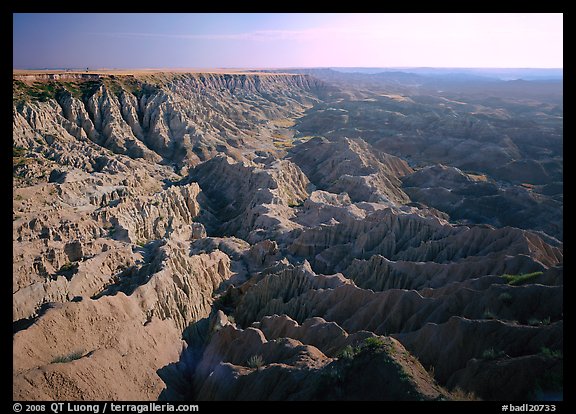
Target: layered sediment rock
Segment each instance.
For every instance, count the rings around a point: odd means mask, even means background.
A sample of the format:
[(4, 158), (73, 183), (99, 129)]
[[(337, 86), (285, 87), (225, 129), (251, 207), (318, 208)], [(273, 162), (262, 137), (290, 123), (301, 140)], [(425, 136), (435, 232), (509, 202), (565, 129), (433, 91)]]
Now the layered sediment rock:
[(276, 160), (269, 164), (237, 163), (225, 156), (218, 156), (194, 168), (190, 175), (190, 179), (198, 183), (207, 199), (207, 207), (213, 216), (207, 218), (206, 223), (216, 234), (236, 235), (253, 243), (264, 239), (277, 237), (300, 226), (290, 220), (294, 215), (292, 207), (302, 203), (308, 196), (307, 190), (309, 183), (308, 179), (296, 165), (286, 160)]
[(406, 203), (409, 199), (400, 188), (401, 183), (399, 179), (413, 171), (406, 162), (394, 156), (381, 152), (370, 146), (362, 140), (352, 140), (347, 138), (336, 141), (330, 141), (320, 138), (314, 138), (290, 150), (290, 157), (305, 173), (315, 185), (319, 189), (335, 193), (347, 192), (352, 201), (387, 202), (393, 205)]
[(499, 188), (497, 184), (485, 176), (479, 176), (469, 175), (454, 167), (437, 165), (424, 168), (412, 174), (403, 177), (403, 190), (415, 201), (420, 202), (448, 213), (451, 219), (474, 223), (487, 223), (497, 226), (509, 226), (542, 231), (561, 240), (563, 236), (562, 221), (562, 203), (538, 193), (533, 188), (517, 187)]

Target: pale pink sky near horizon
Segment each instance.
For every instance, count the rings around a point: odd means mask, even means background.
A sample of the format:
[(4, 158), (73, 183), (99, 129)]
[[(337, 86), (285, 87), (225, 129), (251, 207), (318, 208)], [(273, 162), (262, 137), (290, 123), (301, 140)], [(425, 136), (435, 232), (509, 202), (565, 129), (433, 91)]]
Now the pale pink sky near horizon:
[(70, 67), (307, 67), (457, 67), (563, 68), (563, 14), (521, 13), (490, 14), (452, 13), (365, 14), (310, 13), (154, 14), (14, 14), (13, 68)]

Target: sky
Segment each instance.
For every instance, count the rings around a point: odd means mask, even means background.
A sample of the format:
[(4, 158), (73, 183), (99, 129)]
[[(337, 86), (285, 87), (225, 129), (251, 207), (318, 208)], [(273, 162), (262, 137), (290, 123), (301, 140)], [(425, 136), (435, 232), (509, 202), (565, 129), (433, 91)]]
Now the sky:
[(75, 14), (71, 13), (14, 13), (13, 18), (13, 69), (66, 68), (247, 68), (342, 67), (486, 67), (509, 68), (563, 68), (563, 15), (559, 13), (501, 13), (497, 14), (449, 13), (387, 13), (334, 13), (245, 13), (179, 14), (157, 13), (112, 14), (94, 13)]

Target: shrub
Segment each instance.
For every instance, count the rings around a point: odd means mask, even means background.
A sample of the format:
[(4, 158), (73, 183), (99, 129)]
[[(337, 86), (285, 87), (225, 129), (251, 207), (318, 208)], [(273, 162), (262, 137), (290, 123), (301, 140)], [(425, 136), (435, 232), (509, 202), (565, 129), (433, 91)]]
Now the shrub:
[(372, 349), (378, 349), (384, 347), (385, 344), (382, 338), (378, 337), (370, 337), (365, 339), (364, 343), (365, 347)]
[(247, 361), (247, 365), (249, 368), (253, 368), (258, 369), (264, 365), (264, 361), (262, 356), (260, 355), (252, 355)]
[(543, 271), (532, 272), (532, 273), (512, 275), (508, 274), (503, 274), (502, 277), (506, 280), (508, 285), (517, 286), (525, 284), (532, 281), (539, 276), (543, 274)]
[(342, 349), (337, 357), (348, 360), (352, 360), (356, 354), (355, 349), (350, 345), (348, 345)]
[(52, 360), (52, 363), (65, 363), (73, 361), (82, 358), (84, 354), (84, 350), (79, 350), (66, 355), (57, 357)]

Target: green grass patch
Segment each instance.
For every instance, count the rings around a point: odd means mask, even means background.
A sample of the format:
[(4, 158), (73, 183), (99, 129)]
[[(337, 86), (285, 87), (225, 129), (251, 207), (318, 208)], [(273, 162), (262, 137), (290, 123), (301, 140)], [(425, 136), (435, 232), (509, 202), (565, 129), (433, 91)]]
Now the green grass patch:
[(536, 272), (521, 274), (513, 275), (507, 274), (503, 274), (502, 277), (506, 280), (508, 285), (517, 286), (525, 284), (533, 281), (539, 276), (543, 274), (542, 270)]
[(37, 81), (30, 84), (17, 80), (13, 80), (13, 100), (19, 107), (26, 102), (34, 101), (45, 102), (51, 99), (58, 99), (64, 94), (68, 93), (76, 99), (86, 100), (95, 94), (98, 89), (103, 85), (111, 95), (119, 96), (125, 91), (132, 94), (138, 98), (143, 96), (152, 94), (160, 90), (160, 87), (146, 83), (132, 77), (117, 76), (109, 77), (104, 77), (97, 79), (82, 79)]
[(364, 346), (369, 349), (374, 350), (379, 350), (383, 348), (384, 348), (385, 344), (384, 340), (382, 338), (378, 337), (369, 337), (364, 340)]

